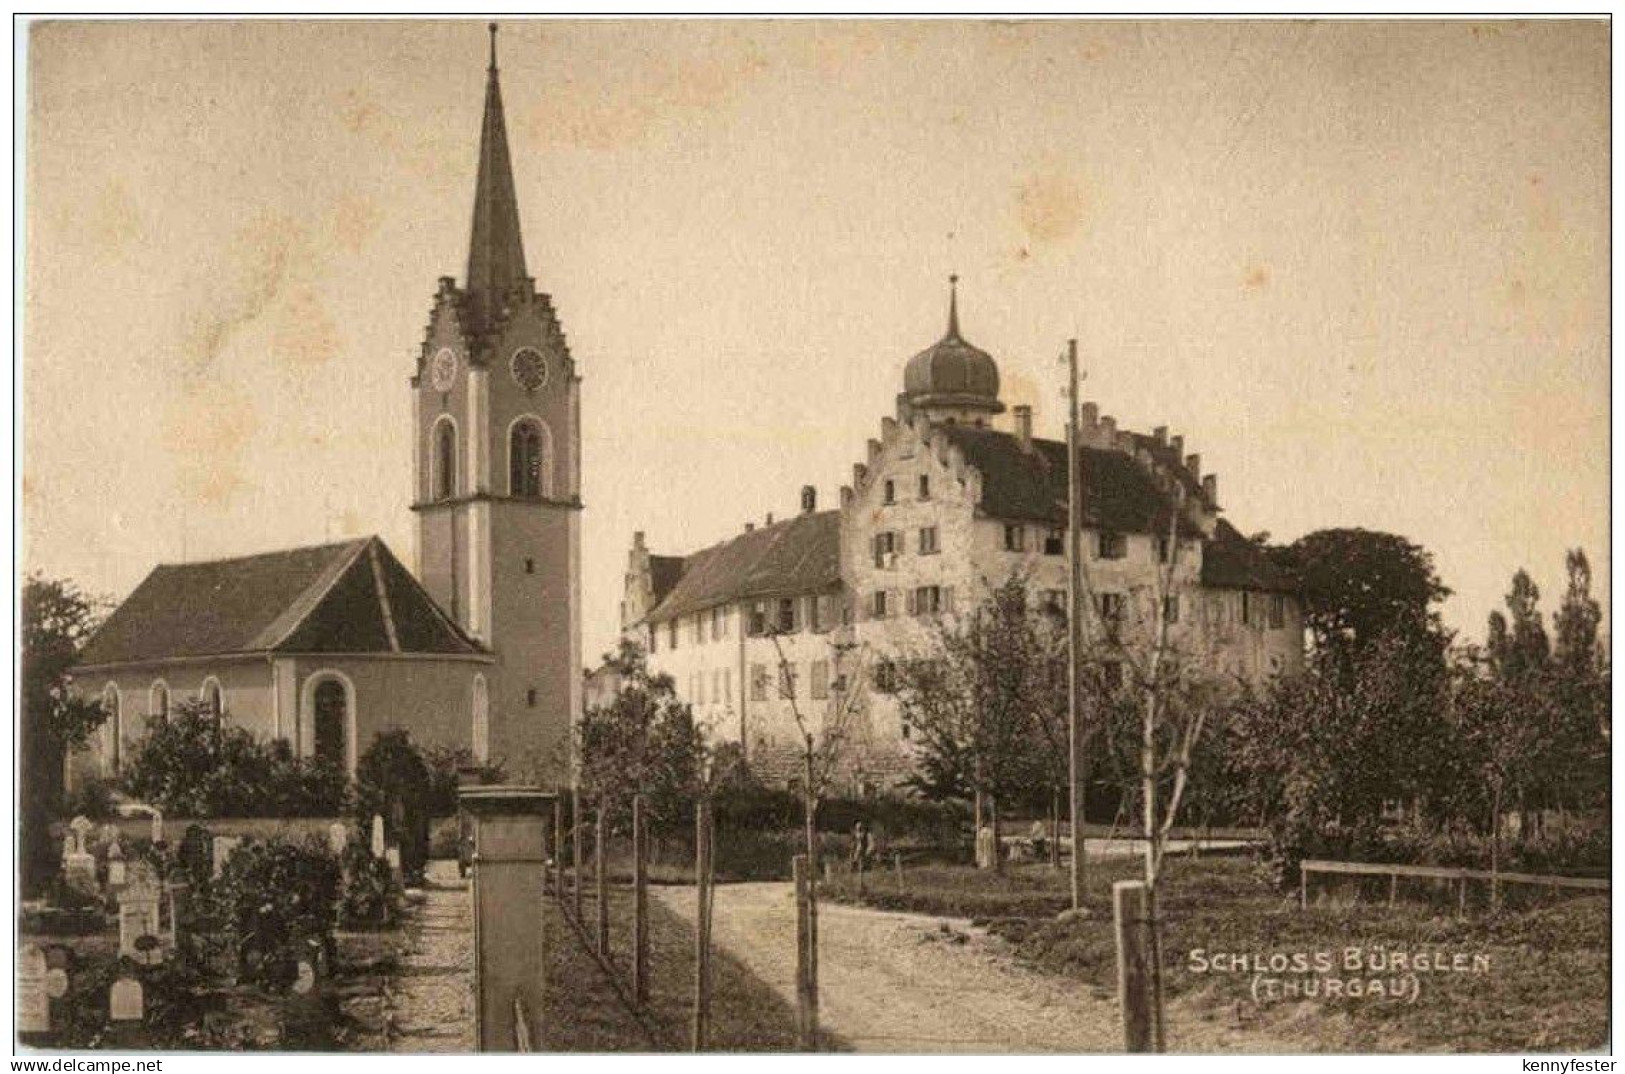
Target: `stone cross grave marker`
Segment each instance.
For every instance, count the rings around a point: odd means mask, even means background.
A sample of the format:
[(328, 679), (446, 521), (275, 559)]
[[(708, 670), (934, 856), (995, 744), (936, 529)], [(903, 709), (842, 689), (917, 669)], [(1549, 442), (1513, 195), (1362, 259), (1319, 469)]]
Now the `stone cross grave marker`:
[(92, 895), (99, 894), (95, 858), (86, 850), (88, 835), (94, 828), (93, 822), (81, 815), (76, 817), (69, 824), (71, 847), (68, 839), (64, 840), (64, 879), (69, 886)]
[(218, 879), (221, 875), (227, 862), (240, 846), (242, 842), (242, 837), (217, 835), (213, 837), (212, 846), (212, 877)]
[(28, 944), (19, 953), (16, 976), (15, 1014), (18, 1033), (43, 1033), (50, 1031), (49, 998), (46, 988), (47, 965), (45, 955), (36, 945)]
[(134, 978), (124, 977), (114, 982), (111, 987), (109, 1001), (110, 1013), (112, 1021), (140, 1021), (144, 1016), (144, 998), (141, 983)]

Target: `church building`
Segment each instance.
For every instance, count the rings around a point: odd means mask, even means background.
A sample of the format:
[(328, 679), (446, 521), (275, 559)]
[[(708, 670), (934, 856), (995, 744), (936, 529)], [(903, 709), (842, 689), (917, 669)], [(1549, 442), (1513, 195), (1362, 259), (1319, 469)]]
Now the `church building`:
[(550, 298), (527, 273), (499, 81), (493, 25), (466, 277), (440, 278), (410, 385), (413, 399), (413, 501), (419, 541), (415, 577), (377, 537), (208, 562), (157, 566), (87, 643), (72, 679), (81, 696), (100, 699), (109, 717), (88, 754), (70, 760), (70, 777), (114, 776), (140, 748), (149, 720), (162, 720), (183, 699), (200, 699), (223, 718), (263, 738), (286, 738), (298, 756), (326, 756), (350, 772), (377, 732), (401, 726), (420, 744), (469, 747), (478, 759), (503, 763), (512, 778), (560, 786), (569, 774), (570, 726), (582, 703), (579, 602), (580, 484), (580, 378)]

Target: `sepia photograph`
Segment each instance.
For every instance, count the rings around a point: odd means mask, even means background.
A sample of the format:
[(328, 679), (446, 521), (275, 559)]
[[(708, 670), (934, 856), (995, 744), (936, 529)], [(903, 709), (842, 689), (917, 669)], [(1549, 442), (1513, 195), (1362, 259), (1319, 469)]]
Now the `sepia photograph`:
[(1582, 1055), (1611, 1052), (1611, 16), (1545, 18), (14, 17), (14, 1055), (585, 1053)]

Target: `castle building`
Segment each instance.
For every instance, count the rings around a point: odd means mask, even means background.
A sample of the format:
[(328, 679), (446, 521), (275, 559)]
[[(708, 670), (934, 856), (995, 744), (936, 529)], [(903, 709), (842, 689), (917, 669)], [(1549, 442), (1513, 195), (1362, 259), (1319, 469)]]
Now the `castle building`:
[[(774, 752), (797, 741), (796, 712), (814, 729), (840, 712), (843, 732), (860, 743), (850, 778), (855, 785), (885, 785), (908, 773), (911, 732), (890, 690), (894, 660), (927, 649), (938, 620), (971, 611), (1014, 574), (1023, 578), (1035, 602), (1066, 608), (1069, 491), (1066, 445), (1033, 436), (1030, 408), (1015, 407), (1008, 428), (993, 425), (1005, 413), (996, 361), (962, 337), (954, 288), (944, 337), (907, 361), (894, 417), (884, 418), (836, 511), (816, 513), (814, 489), (802, 490), (803, 515), (747, 532), (690, 556), (655, 555), (634, 535), (621, 611), (622, 629), (649, 647), (651, 667), (673, 674), (679, 692), (714, 733), (738, 739), (772, 772), (794, 772)], [(1096, 624), (1127, 646), (1165, 615), (1173, 650), (1223, 678), (1255, 683), (1302, 666), (1304, 626), (1292, 582), (1220, 515), (1216, 478), (1163, 427), (1148, 435), (1122, 430), (1093, 403), (1084, 403), (1079, 422), (1086, 583)], [(730, 671), (749, 691), (728, 688)]]
[(72, 763), (79, 774), (115, 775), (138, 749), (149, 720), (165, 718), (178, 701), (194, 697), (260, 738), (285, 738), (299, 756), (326, 756), (353, 773), (358, 755), (382, 729), (404, 726), (418, 743), (469, 747), (480, 760), (501, 761), (513, 777), (560, 785), (568, 775), (571, 721), (582, 705), (579, 602), (580, 378), (550, 299), (527, 273), (499, 81), (493, 24), (466, 278), (440, 278), (410, 385), (414, 400), (413, 473), (419, 551), (414, 578), (378, 537), (224, 560), (156, 567), (89, 641), (74, 672), (74, 690), (101, 701), (110, 716), (92, 750)]

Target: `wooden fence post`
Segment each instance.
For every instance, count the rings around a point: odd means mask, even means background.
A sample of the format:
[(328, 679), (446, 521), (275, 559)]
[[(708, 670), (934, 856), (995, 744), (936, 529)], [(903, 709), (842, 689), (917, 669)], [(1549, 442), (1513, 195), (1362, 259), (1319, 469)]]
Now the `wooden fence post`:
[(692, 1040), (692, 1051), (699, 1052), (707, 1048), (710, 1028), (711, 974), (711, 887), (713, 865), (712, 856), (712, 821), (710, 803), (702, 800), (696, 810), (696, 896), (697, 902), (696, 925), (696, 982)]
[(1113, 900), (1118, 966), (1118, 990), (1124, 1037), (1124, 1050), (1129, 1053), (1149, 1053), (1153, 1051), (1153, 1020), (1148, 935), (1149, 920), (1147, 890), (1144, 881), (1118, 881), (1113, 884)]
[(796, 926), (797, 956), (796, 961), (797, 1047), (804, 1051), (813, 1051), (816, 1047), (816, 1031), (813, 1020), (811, 987), (809, 917), (811, 870), (807, 855), (794, 855), (792, 862), (797, 913)]
[(561, 799), (555, 798), (553, 804), (553, 878), (554, 895), (562, 905), (564, 893), (564, 852), (563, 805)]
[(571, 818), (572, 868), (572, 900), (574, 917), (578, 924), (582, 922), (583, 897), (584, 848), (582, 844), (582, 823), (579, 808), (580, 800), (578, 796), (574, 798)]
[(641, 1008), (647, 1005), (649, 998), (648, 963), (649, 953), (646, 825), (643, 795), (635, 795), (633, 801), (633, 877), (634, 891), (633, 924), (633, 953), (632, 970), (634, 1003)]
[(894, 863), (899, 894), (903, 893), (905, 888), (904, 883), (904, 874), (902, 861), (900, 852), (894, 852)]
[(609, 953), (609, 924), (608, 887), (605, 836), (605, 816), (601, 803), (595, 817), (595, 845), (594, 849), (595, 867), (597, 925), (596, 945), (599, 955), (607, 958)]

